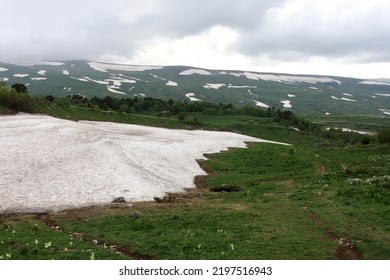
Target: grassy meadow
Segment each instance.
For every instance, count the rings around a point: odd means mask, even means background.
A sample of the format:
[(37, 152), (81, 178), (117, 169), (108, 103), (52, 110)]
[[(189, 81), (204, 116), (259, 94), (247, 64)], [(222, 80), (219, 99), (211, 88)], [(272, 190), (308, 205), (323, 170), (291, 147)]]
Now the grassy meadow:
[[(336, 142), (309, 132), (299, 131), (272, 121), (268, 118), (259, 118), (248, 116), (213, 116), (197, 113), (198, 124), (194, 125), (172, 118), (162, 118), (113, 112), (106, 112), (70, 106), (58, 108), (45, 107), (44, 113), (73, 120), (79, 119), (133, 123), (174, 128), (202, 128), (234, 131), (270, 140), (280, 141), (291, 144), (287, 146), (262, 143), (248, 143), (248, 149), (234, 148), (222, 153), (207, 155), (208, 160), (198, 162), (209, 175), (195, 178), (198, 188), (182, 193), (166, 195), (170, 199), (138, 203), (130, 207), (119, 204), (64, 211), (56, 213), (24, 214), (3, 214), (0, 218), (0, 259), (386, 259), (390, 258), (390, 145), (377, 143), (374, 136), (370, 137), (370, 144)], [(380, 123), (380, 127), (388, 126), (388, 120)], [(376, 124), (367, 128), (378, 129)]]

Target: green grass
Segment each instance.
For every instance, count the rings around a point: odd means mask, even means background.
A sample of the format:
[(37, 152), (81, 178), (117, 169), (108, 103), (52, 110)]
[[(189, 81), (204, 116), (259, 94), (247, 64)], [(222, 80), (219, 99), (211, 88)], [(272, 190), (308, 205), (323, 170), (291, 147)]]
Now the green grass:
[[(294, 144), (290, 146), (259, 143), (251, 143), (248, 149), (235, 148), (225, 153), (207, 155), (210, 160), (202, 162), (203, 167), (211, 172), (206, 182), (209, 187), (217, 187), (225, 184), (239, 186), (239, 192), (215, 192), (204, 189), (176, 195), (176, 201), (169, 203), (143, 203), (119, 210), (111, 209), (83, 214), (76, 211), (66, 215), (51, 215), (51, 219), (61, 227), (62, 231), (55, 231), (36, 218), (0, 217), (0, 257), (14, 259), (91, 259), (115, 259), (123, 257), (101, 246), (96, 245), (91, 241), (95, 239), (104, 244), (117, 244), (132, 252), (127, 257), (134, 258), (171, 259), (339, 259), (339, 239), (343, 238), (353, 245), (365, 259), (390, 259), (390, 146), (375, 144), (319, 147), (316, 143), (322, 143), (328, 140), (273, 123), (271, 119), (242, 116), (210, 116), (198, 114), (198, 119), (205, 127), (236, 131), (249, 135)], [(123, 122), (166, 127), (192, 128), (190, 125), (172, 118), (160, 118), (92, 110), (78, 107), (60, 106), (56, 108), (46, 107), (44, 112), (54, 116), (76, 120), (80, 119)], [(83, 233), (81, 238), (70, 237), (72, 232)]]
[(44, 260), (57, 259), (68, 260), (91, 259), (122, 259), (119, 255), (108, 250), (97, 246), (90, 241), (84, 241), (82, 237), (72, 237), (68, 231), (67, 233), (53, 230), (40, 220), (30, 219), (16, 220), (0, 219), (0, 259), (3, 260), (11, 259), (15, 260), (22, 259), (35, 259)]

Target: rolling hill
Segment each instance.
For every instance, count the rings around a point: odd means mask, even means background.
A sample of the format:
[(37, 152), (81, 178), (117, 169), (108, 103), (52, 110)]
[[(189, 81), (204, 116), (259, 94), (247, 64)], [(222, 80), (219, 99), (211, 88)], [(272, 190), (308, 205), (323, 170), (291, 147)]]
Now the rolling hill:
[(6, 63), (0, 63), (0, 79), (5, 78), (10, 86), (15, 83), (22, 83), (28, 86), (29, 93), (33, 95), (42, 95), (65, 96), (71, 94), (80, 94), (88, 97), (112, 95), (118, 97), (152, 97), (164, 99), (188, 100), (189, 102), (204, 101), (215, 103), (231, 103), (237, 106), (248, 106), (272, 107), (290, 110), (300, 114), (310, 116), (343, 115), (372, 115), (385, 117), (390, 115), (390, 82), (331, 76), (299, 75), (223, 70), (212, 70), (183, 66), (148, 66), (112, 64), (84, 61), (47, 62), (38, 63), (33, 65), (18, 65)]

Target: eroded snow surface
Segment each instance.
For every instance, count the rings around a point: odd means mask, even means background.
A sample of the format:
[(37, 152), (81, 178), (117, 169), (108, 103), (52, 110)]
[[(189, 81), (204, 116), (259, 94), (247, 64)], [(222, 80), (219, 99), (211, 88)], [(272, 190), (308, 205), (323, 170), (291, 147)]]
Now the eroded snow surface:
[(244, 141), (267, 142), (267, 141), (233, 133), (223, 132), (176, 130), (121, 124), (83, 121), (73, 122), (40, 115), (19, 114), (15, 116), (0, 116), (0, 175), (0, 212), (35, 211), (55, 211), (68, 208), (109, 203), (116, 197), (124, 196), (128, 202), (150, 200), (157, 196), (163, 196), (167, 192), (176, 192), (194, 186), (193, 180), (196, 175), (206, 174), (197, 164), (196, 159), (201, 159), (205, 153), (214, 153), (230, 147), (245, 147)]

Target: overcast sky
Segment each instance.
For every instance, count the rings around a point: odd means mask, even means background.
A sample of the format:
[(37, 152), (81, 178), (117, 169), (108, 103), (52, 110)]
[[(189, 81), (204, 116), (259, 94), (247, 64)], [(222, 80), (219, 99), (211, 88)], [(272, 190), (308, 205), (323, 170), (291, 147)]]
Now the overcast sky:
[(390, 0), (65, 0), (0, 0), (0, 61), (12, 62), (51, 61), (78, 59), (133, 64), (164, 65), (187, 65), (206, 68), (308, 74), (337, 75), (367, 78), (390, 77)]

